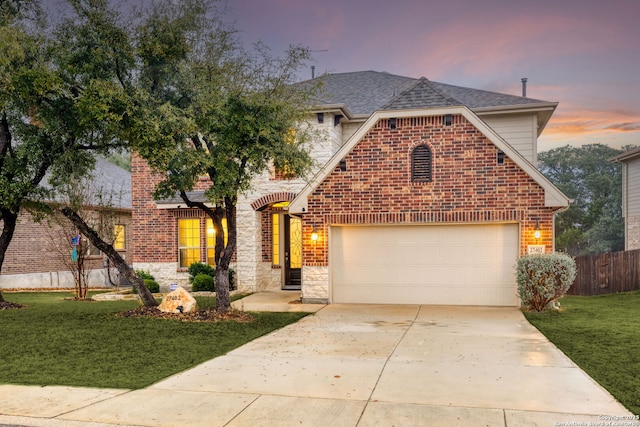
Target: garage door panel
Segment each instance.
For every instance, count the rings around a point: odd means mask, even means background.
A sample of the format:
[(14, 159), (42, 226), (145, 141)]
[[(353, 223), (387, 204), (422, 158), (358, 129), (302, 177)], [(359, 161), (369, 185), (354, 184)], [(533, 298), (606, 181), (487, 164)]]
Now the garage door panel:
[(517, 224), (492, 224), (488, 225), (365, 226), (355, 227), (333, 226), (331, 234), (331, 256), (330, 263), (333, 302), (380, 303), (458, 304), (463, 305), (517, 305), (515, 279), (513, 267), (518, 253), (519, 241)]

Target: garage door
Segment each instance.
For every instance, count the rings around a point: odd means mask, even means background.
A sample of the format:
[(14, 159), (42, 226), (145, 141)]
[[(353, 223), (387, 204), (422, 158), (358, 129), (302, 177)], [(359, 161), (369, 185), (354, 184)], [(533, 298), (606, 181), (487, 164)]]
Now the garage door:
[(332, 301), (338, 303), (378, 303), (512, 306), (518, 304), (514, 271), (519, 245), (518, 224), (494, 224), (490, 225), (428, 225), (406, 226), (331, 226), (331, 241), (330, 262)]

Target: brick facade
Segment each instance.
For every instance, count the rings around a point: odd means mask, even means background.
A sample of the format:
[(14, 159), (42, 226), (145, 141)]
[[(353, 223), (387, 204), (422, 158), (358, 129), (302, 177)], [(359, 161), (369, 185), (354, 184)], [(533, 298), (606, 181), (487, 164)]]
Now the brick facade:
[[(153, 172), (149, 166), (144, 160), (134, 153), (131, 161), (132, 187), (133, 255), (133, 268), (149, 271), (156, 278), (162, 289), (167, 288), (173, 283), (188, 285), (188, 273), (183, 269), (178, 269), (178, 219), (201, 219), (201, 228), (204, 227), (205, 214), (201, 210), (188, 208), (168, 209), (159, 209), (153, 196), (157, 184), (161, 181), (161, 177)], [(202, 180), (198, 185), (197, 189), (203, 189), (207, 188), (206, 180)], [(201, 262), (206, 263), (204, 247), (201, 247)], [(201, 238), (201, 246), (205, 245), (205, 240)]]
[(152, 173), (151, 169), (144, 160), (132, 153), (131, 165), (132, 181), (132, 220), (134, 224), (133, 237), (133, 264), (143, 262), (175, 262), (177, 247), (177, 224), (174, 216), (165, 211), (158, 210), (153, 195), (156, 185), (161, 181), (160, 177)]
[[(545, 191), (531, 177), (507, 157), (502, 165), (497, 163), (497, 147), (461, 115), (454, 115), (451, 126), (442, 126), (442, 116), (397, 119), (397, 129), (390, 129), (388, 120), (381, 120), (369, 130), (345, 158), (346, 170), (334, 169), (308, 197), (308, 213), (304, 215), (304, 241), (309, 242), (313, 227), (319, 231), (319, 241), (304, 246), (304, 266), (313, 267), (327, 266), (329, 245), (327, 237), (328, 226), (332, 224), (405, 224), (428, 223), (493, 223), (516, 222), (521, 226), (521, 253), (526, 253), (528, 245), (545, 245), (545, 251), (550, 252), (553, 247), (553, 208), (545, 207)], [(431, 182), (411, 183), (411, 151), (418, 144), (427, 144), (432, 152), (433, 178)], [(532, 233), (538, 219), (542, 235), (539, 240), (535, 240)]]
[[(500, 223), (519, 223), (521, 232), (521, 252), (525, 253), (528, 245), (544, 245), (546, 253), (553, 250), (553, 208), (545, 207), (545, 190), (512, 160), (507, 157), (504, 164), (497, 164), (497, 148), (489, 139), (462, 115), (454, 115), (451, 126), (442, 125), (442, 116), (398, 118), (396, 129), (389, 129), (388, 119), (381, 120), (365, 134), (346, 157), (346, 172), (337, 166), (308, 197), (309, 209), (303, 216), (303, 297), (308, 301), (326, 301), (329, 280), (327, 231), (330, 224)], [(284, 180), (275, 179), (269, 170), (254, 179), (251, 189), (238, 197), (236, 222), (238, 239), (234, 268), (239, 289), (253, 291), (280, 287), (282, 283), (282, 267), (272, 263), (272, 214), (280, 211), (270, 206), (274, 203), (293, 200), (308, 183), (307, 179), (299, 178)], [(146, 162), (134, 155), (132, 160), (134, 267), (149, 270), (163, 286), (173, 283), (187, 284), (187, 273), (177, 268), (177, 219), (184, 217), (205, 217), (200, 211), (185, 208), (159, 209), (152, 195), (159, 178), (152, 173)], [(325, 165), (342, 145), (341, 125), (335, 125), (332, 117), (326, 113), (324, 123), (316, 126), (326, 135), (312, 149), (311, 155), (317, 160), (318, 167)], [(411, 183), (411, 150), (419, 144), (428, 144), (433, 156), (433, 182)], [(533, 229), (538, 221), (543, 236), (538, 240), (533, 238)], [(318, 241), (311, 243), (311, 233), (314, 228), (320, 233)], [(209, 184), (204, 179), (197, 189), (206, 189)]]

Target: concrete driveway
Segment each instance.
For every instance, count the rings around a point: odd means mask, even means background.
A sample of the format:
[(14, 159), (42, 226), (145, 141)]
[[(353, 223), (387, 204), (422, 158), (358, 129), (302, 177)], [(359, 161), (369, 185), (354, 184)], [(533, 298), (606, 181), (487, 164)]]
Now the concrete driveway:
[[(604, 425), (605, 416), (620, 417), (631, 414), (531, 326), (516, 308), (356, 305), (311, 306), (317, 313), (228, 353), (142, 390), (135, 391), (52, 387), (0, 386), (0, 423), (34, 426), (95, 426), (120, 425), (147, 426), (447, 426), (525, 426)], [(291, 294), (276, 292), (259, 294), (242, 302), (246, 310), (262, 308), (261, 303), (284, 310), (304, 310), (307, 306), (287, 304)]]

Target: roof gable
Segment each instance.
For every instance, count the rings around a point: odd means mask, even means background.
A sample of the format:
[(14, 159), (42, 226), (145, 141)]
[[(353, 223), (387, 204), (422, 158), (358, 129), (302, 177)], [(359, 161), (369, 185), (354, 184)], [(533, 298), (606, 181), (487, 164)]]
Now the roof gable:
[(374, 113), (311, 180), (291, 203), (288, 210), (292, 213), (304, 213), (308, 211), (308, 197), (338, 165), (340, 161), (353, 149), (366, 134), (379, 120), (392, 118), (438, 116), (450, 114), (459, 114), (463, 116), (500, 150), (501, 150), (538, 184), (545, 190), (545, 206), (560, 208), (569, 206), (569, 199), (547, 179), (530, 163), (485, 123), (466, 107), (462, 106), (449, 107), (414, 110), (387, 110)]
[(448, 96), (440, 91), (427, 79), (423, 77), (408, 89), (404, 91), (391, 101), (380, 108), (384, 110), (411, 109), (450, 106), (462, 106), (462, 103)]

